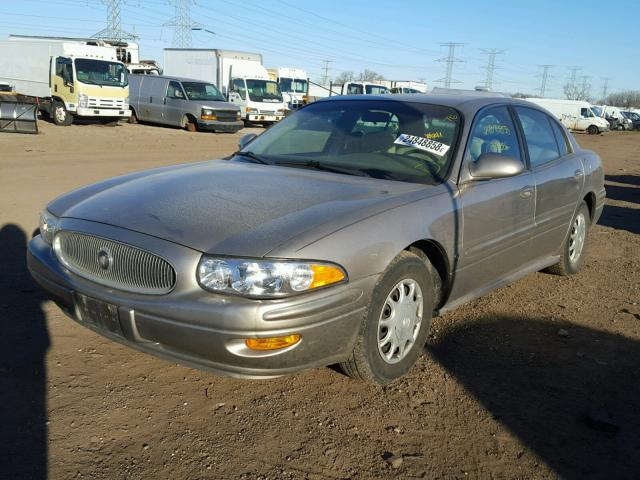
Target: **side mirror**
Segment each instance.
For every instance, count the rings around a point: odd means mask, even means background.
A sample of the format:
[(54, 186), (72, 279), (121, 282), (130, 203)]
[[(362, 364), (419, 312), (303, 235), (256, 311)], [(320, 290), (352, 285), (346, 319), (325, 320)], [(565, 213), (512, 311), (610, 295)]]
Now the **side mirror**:
[(257, 137), (258, 136), (254, 133), (248, 133), (241, 137), (239, 141), (239, 150), (241, 150)]
[(478, 180), (511, 177), (519, 174), (524, 171), (524, 166), (521, 161), (509, 156), (495, 153), (483, 153), (476, 161), (471, 163), (469, 167), (469, 172), (473, 178)]

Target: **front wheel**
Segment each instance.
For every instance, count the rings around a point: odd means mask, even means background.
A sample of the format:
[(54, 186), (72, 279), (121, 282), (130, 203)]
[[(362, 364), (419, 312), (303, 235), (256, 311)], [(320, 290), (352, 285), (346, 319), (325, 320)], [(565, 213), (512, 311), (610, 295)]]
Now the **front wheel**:
[(62, 126), (66, 126), (71, 125), (73, 119), (71, 114), (67, 110), (63, 102), (58, 101), (54, 99), (52, 106), (52, 118), (55, 125)]
[(182, 119), (181, 124), (182, 128), (183, 128), (190, 132), (196, 132), (197, 130), (197, 126), (195, 120), (194, 120), (190, 117), (186, 115), (184, 115)]
[(598, 127), (594, 125), (590, 125), (587, 130), (587, 131), (590, 135), (594, 135), (599, 133), (599, 131)]
[(583, 201), (572, 219), (569, 231), (561, 250), (560, 261), (546, 270), (550, 273), (563, 276), (575, 274), (579, 271), (583, 264), (588, 231), (590, 227), (590, 215), (589, 210), (585, 202)]
[(340, 364), (343, 371), (351, 377), (382, 385), (389, 383), (408, 372), (421, 354), (429, 331), (433, 309), (434, 290), (432, 278), (426, 260), (408, 251), (402, 251), (389, 265), (374, 288), (366, 313), (363, 319), (355, 346), (348, 359)]

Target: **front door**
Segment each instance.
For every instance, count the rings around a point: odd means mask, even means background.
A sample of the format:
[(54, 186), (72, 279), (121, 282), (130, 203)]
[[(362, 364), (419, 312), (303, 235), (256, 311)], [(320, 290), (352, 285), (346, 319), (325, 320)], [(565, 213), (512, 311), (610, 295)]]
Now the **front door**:
[(52, 96), (61, 98), (67, 105), (72, 104), (74, 105), (73, 111), (76, 107), (77, 109), (76, 102), (77, 97), (75, 93), (73, 73), (73, 64), (71, 58), (57, 57), (55, 60), (55, 73), (52, 77)]
[(187, 104), (186, 96), (179, 82), (175, 81), (169, 81), (167, 88), (164, 109), (164, 115), (165, 123), (176, 126), (181, 126), (182, 119), (185, 114), (186, 102)]
[[(532, 171), (526, 169), (520, 174), (512, 177), (483, 180), (474, 180), (470, 177), (461, 181), (459, 192), (459, 203), (461, 207), (461, 218), (458, 234), (459, 253), (456, 277), (451, 299), (459, 298), (477, 291), (516, 271), (533, 259), (529, 247), (530, 237), (534, 228), (535, 196), (535, 183)], [(519, 160), (526, 165), (513, 119), (507, 106), (493, 106), (483, 110), (477, 115), (472, 128), (464, 158), (463, 172), (484, 153), (504, 154)]]

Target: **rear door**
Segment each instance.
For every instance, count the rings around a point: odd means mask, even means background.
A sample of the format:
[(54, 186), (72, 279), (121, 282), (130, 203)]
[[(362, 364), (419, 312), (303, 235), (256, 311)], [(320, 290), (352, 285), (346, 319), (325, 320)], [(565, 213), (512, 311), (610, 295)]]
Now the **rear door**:
[(565, 132), (555, 120), (542, 111), (532, 108), (517, 106), (515, 110), (524, 135), (527, 156), (534, 175), (536, 184), (535, 235), (532, 248), (539, 257), (558, 253), (569, 227), (570, 222), (576, 209), (584, 183), (584, 168), (581, 158), (573, 152)]
[[(476, 115), (467, 144), (461, 176), (459, 199), (462, 209), (462, 218), (458, 233), (459, 257), (452, 298), (458, 298), (481, 290), (520, 269), (534, 258), (530, 250), (530, 238), (534, 229), (535, 195), (535, 182), (532, 172), (526, 168), (526, 161), (519, 140), (518, 131), (510, 110), (506, 105), (486, 107)], [(525, 167), (522, 173), (513, 177), (485, 180), (474, 180), (469, 176), (462, 178), (472, 162), (476, 161), (483, 153), (495, 153), (509, 156), (521, 161)]]

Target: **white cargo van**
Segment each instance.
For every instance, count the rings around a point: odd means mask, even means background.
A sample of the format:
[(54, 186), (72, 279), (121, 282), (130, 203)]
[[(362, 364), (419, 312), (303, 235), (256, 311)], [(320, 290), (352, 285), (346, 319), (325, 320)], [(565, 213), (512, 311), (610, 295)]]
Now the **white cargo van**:
[(269, 126), (285, 117), (285, 104), (277, 82), (270, 79), (267, 70), (262, 64), (262, 55), (255, 53), (243, 52), (215, 49), (188, 49), (166, 48), (164, 52), (164, 74), (170, 76), (185, 77), (205, 81), (213, 84), (227, 97), (228, 101), (240, 107), (245, 123), (257, 123)]
[(535, 98), (534, 97), (525, 99), (546, 109), (559, 119), (567, 128), (576, 131), (585, 131), (591, 134), (597, 134), (603, 132), (608, 131), (610, 127), (608, 122), (603, 118), (598, 117), (593, 111), (590, 104), (585, 101), (565, 100), (561, 99)]

